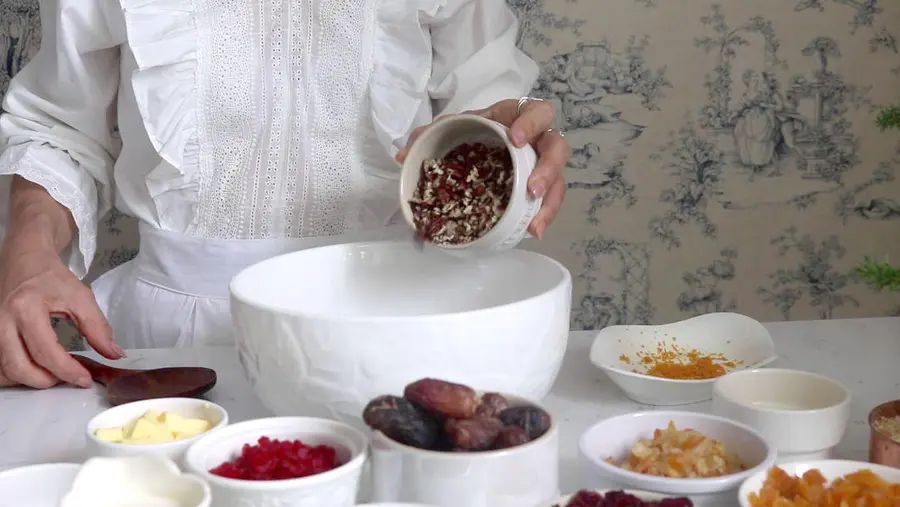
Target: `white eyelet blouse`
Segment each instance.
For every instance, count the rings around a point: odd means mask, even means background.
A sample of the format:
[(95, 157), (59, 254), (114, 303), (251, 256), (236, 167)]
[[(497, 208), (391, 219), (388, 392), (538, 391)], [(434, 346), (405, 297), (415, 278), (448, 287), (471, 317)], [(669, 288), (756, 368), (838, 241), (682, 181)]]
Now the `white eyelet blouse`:
[[(119, 0), (42, 0), (43, 45), (33, 60), (12, 80), (0, 118), (0, 202), (6, 202), (10, 175), (17, 174), (39, 184), (73, 213), (79, 234), (68, 255), (71, 270), (83, 277), (95, 255), (97, 220), (113, 205), (155, 228), (204, 238), (247, 239), (321, 237), (384, 226), (397, 209), (395, 154), (413, 128), (431, 121), (432, 116), (488, 106), (496, 101), (526, 95), (537, 75), (537, 65), (515, 47), (517, 21), (503, 0)], [(0, 206), (0, 225), (5, 223), (6, 206)]]

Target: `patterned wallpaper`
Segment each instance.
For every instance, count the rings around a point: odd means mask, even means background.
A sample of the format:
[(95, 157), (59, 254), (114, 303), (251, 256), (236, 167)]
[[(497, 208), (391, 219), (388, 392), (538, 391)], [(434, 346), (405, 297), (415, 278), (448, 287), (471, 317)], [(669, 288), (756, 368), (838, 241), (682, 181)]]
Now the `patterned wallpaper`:
[[(853, 266), (865, 255), (900, 257), (900, 202), (895, 171), (900, 169), (900, 135), (879, 131), (872, 122), (879, 106), (897, 100), (900, 87), (900, 3), (880, 0), (508, 0), (522, 20), (520, 43), (544, 68), (534, 94), (554, 102), (560, 111), (560, 124), (574, 148), (569, 174), (569, 195), (560, 217), (544, 241), (527, 246), (564, 261), (576, 279), (572, 320), (575, 329), (593, 329), (613, 324), (667, 322), (710, 311), (736, 310), (762, 320), (856, 317), (897, 313), (898, 299), (877, 292), (854, 277)], [(39, 39), (37, 0), (0, 0), (0, 91), (37, 48)], [(133, 256), (138, 245), (133, 221), (115, 212), (100, 223), (103, 239), (92, 277)]]

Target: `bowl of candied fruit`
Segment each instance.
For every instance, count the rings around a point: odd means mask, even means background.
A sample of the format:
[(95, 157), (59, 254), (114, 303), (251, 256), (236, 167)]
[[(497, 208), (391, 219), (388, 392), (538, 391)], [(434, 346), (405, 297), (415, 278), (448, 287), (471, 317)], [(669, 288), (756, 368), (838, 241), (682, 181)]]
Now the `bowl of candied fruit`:
[(675, 411), (650, 411), (616, 416), (600, 421), (583, 433), (579, 443), (580, 451), (595, 478), (624, 487), (650, 491), (671, 496), (687, 496), (698, 506), (732, 505), (738, 487), (749, 477), (772, 466), (775, 461), (775, 450), (756, 430), (735, 421), (707, 414)]
[(540, 209), (542, 199), (531, 196), (527, 190), (527, 181), (537, 162), (536, 153), (530, 145), (515, 147), (510, 140), (507, 128), (501, 124), (477, 115), (463, 114), (444, 118), (434, 123), (413, 144), (403, 163), (400, 185), (401, 210), (407, 222), (422, 240), (455, 255), (472, 256), (513, 248), (525, 237), (527, 228)]
[(187, 451), (184, 460), (188, 471), (208, 482), (216, 507), (232, 507), (282, 505), (296, 507), (349, 507), (355, 505), (360, 488), (363, 466), (366, 461), (368, 439), (363, 433), (349, 425), (326, 419), (299, 417), (273, 417), (242, 422), (202, 436)]
[(552, 416), (538, 404), (520, 397), (493, 392), (480, 392), (466, 385), (425, 377), (407, 385), (402, 393), (377, 396), (366, 407), (362, 418), (371, 429), (371, 457), (373, 500), (380, 502), (412, 502), (444, 507), (518, 506), (543, 504), (558, 497), (558, 427)]
[(580, 490), (574, 494), (556, 500), (547, 505), (547, 507), (694, 507), (693, 501), (686, 497), (676, 497), (644, 491), (634, 490), (604, 490), (600, 491), (586, 490)]

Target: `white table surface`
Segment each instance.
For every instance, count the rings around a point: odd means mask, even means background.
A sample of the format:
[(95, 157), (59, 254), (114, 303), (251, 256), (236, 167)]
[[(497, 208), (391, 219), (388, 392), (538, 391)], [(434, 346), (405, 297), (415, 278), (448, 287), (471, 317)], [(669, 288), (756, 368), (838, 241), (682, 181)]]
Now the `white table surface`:
[[(843, 383), (853, 394), (850, 423), (845, 438), (835, 451), (838, 457), (861, 460), (867, 459), (868, 433), (866, 418), (870, 409), (881, 402), (900, 397), (900, 371), (895, 369), (900, 359), (900, 318), (862, 319), (779, 323), (767, 324), (780, 357), (772, 366), (802, 369), (827, 375)], [(36, 463), (84, 461), (84, 427), (91, 417), (106, 408), (101, 386), (90, 389), (59, 387), (44, 391), (10, 388), (0, 390), (0, 469)], [(595, 485), (585, 477), (578, 460), (577, 441), (584, 428), (603, 418), (628, 412), (655, 409), (629, 400), (599, 371), (588, 362), (587, 357), (594, 332), (573, 332), (562, 371), (551, 393), (543, 402), (562, 421), (561, 444), (561, 489), (566, 492)], [(216, 370), (219, 376), (218, 384), (207, 398), (227, 408), (233, 422), (270, 415), (254, 396), (244, 379), (234, 351), (228, 347), (185, 350), (131, 350), (120, 366), (128, 368), (149, 368), (167, 366), (204, 366)], [(682, 410), (705, 411), (710, 407), (708, 402), (677, 408)]]

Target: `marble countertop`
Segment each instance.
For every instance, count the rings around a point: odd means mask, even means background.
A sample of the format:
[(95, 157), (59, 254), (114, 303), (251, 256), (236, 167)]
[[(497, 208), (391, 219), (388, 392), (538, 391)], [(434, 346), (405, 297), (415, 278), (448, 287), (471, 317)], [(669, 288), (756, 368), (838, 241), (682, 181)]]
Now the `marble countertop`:
[[(838, 457), (860, 460), (867, 459), (868, 433), (866, 418), (870, 408), (886, 400), (900, 398), (900, 371), (894, 369), (900, 357), (900, 318), (872, 318), (865, 319), (794, 322), (766, 324), (774, 339), (780, 357), (772, 366), (802, 369), (827, 375), (843, 383), (853, 394), (851, 418), (845, 438), (835, 451)], [(0, 390), (0, 470), (35, 463), (84, 461), (84, 429), (89, 419), (107, 407), (102, 395), (102, 386), (91, 389), (60, 387), (44, 391), (10, 388)], [(631, 401), (599, 371), (586, 360), (594, 332), (572, 332), (562, 371), (553, 389), (543, 403), (561, 420), (561, 487), (564, 492), (597, 485), (584, 474), (578, 458), (577, 440), (584, 429), (600, 419), (628, 412), (656, 409)], [(208, 399), (225, 407), (234, 422), (271, 415), (255, 397), (243, 377), (235, 352), (229, 348), (130, 351), (120, 366), (128, 368), (148, 368), (166, 366), (205, 366), (217, 371), (220, 379)], [(691, 411), (708, 411), (707, 402), (676, 408)]]

